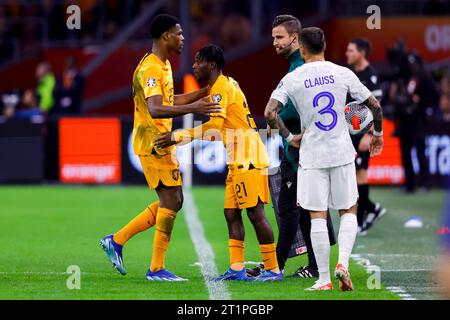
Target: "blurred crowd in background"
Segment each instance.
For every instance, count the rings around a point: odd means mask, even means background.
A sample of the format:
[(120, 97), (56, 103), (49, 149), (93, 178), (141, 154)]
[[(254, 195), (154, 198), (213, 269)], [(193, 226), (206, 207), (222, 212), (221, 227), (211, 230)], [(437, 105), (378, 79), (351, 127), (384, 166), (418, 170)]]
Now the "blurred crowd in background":
[(20, 120), (30, 120), (34, 122), (43, 122), (48, 115), (77, 115), (81, 114), (82, 97), (84, 85), (84, 78), (80, 73), (77, 67), (76, 58), (68, 56), (65, 61), (65, 67), (62, 74), (58, 75), (54, 75), (50, 62), (41, 62), (36, 66), (35, 74), (37, 86), (34, 88), (18, 88), (2, 93), (0, 103), (0, 120), (4, 121), (13, 119)]
[[(147, 0), (80, 0), (76, 1), (60, 0), (4, 0), (0, 6), (0, 63), (19, 53), (24, 56), (51, 42), (55, 44), (62, 40), (66, 44), (84, 46), (110, 40), (127, 24), (138, 16), (142, 9), (155, 1)], [(249, 40), (251, 36), (251, 11), (252, 1), (234, 0), (192, 0), (191, 5), (191, 18), (190, 31), (194, 38), (193, 48), (196, 43), (200, 44), (211, 42), (215, 43), (226, 49)], [(322, 12), (321, 1), (306, 0), (302, 1), (283, 1), (261, 0), (261, 7), (263, 11), (261, 24), (263, 32), (270, 32), (270, 26), (275, 15), (281, 12), (299, 12), (306, 17), (319, 14), (350, 15), (361, 14), (371, 4), (375, 4), (379, 1), (331, 0), (326, 12)], [(450, 2), (443, 0), (411, 1), (405, 0), (383, 1), (383, 14), (388, 15), (404, 14), (413, 15), (450, 15)], [(73, 4), (78, 4), (82, 11), (83, 29), (75, 31), (60, 27), (66, 23), (66, 7)], [(166, 0), (161, 11), (180, 16), (180, 6), (178, 0)], [(143, 30), (132, 37), (131, 41), (148, 41), (148, 30)]]
[[(384, 116), (396, 123), (394, 135), (400, 139), (400, 145), (405, 176), (405, 191), (414, 192), (417, 186), (429, 190), (429, 170), (426, 155), (426, 144), (425, 139), (428, 120), (432, 120), (450, 122), (450, 107), (449, 103), (450, 91), (450, 74), (438, 73), (434, 75), (427, 71), (420, 55), (416, 52), (408, 50), (406, 44), (400, 39), (393, 47), (388, 49), (386, 53), (386, 59), (391, 71), (385, 78), (383, 84), (383, 95), (381, 101)], [(420, 168), (420, 173), (417, 178), (414, 170), (411, 152), (414, 147)]]
[[(23, 1), (10, 0), (0, 7), (0, 64), (3, 60), (13, 57), (16, 50), (25, 56), (29, 53), (39, 50), (41, 46), (49, 42), (56, 43), (61, 40), (72, 45), (84, 46), (110, 40), (128, 23), (137, 17), (143, 8), (155, 1), (148, 0), (133, 0), (129, 1), (113, 0), (81, 0), (77, 1), (55, 0), (29, 1), (28, 5), (23, 5)], [(232, 0), (198, 0), (191, 2), (191, 20), (190, 31), (195, 37), (193, 47), (211, 42), (219, 44), (225, 49), (249, 40), (251, 36), (251, 28), (250, 24), (251, 10), (250, 1)], [(263, 0), (264, 16), (263, 26), (267, 26), (265, 31), (270, 30), (270, 25), (277, 11), (299, 12), (300, 7), (303, 14), (307, 15), (317, 10), (317, 1), (288, 2)], [(66, 7), (77, 2), (82, 11), (83, 28), (75, 31), (60, 27), (66, 23)], [(161, 12), (169, 12), (179, 17), (179, 1), (173, 0), (166, 0)], [(130, 41), (144, 41), (148, 44), (148, 31), (144, 29), (134, 35)]]

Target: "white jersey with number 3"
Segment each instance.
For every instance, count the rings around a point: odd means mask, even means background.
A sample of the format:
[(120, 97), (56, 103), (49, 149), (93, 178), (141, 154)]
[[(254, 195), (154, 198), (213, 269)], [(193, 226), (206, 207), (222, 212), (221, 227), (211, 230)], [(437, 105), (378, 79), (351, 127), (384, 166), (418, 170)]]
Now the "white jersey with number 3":
[(290, 98), (299, 113), (301, 121), (301, 129), (305, 132), (301, 142), (299, 162), (302, 168), (328, 168), (340, 166), (353, 162), (356, 154), (350, 136), (344, 113), (347, 92), (357, 101), (361, 103), (368, 99), (371, 93), (360, 81), (354, 73), (349, 69), (327, 61), (317, 61), (304, 64), (285, 76), (270, 97), (285, 105)]

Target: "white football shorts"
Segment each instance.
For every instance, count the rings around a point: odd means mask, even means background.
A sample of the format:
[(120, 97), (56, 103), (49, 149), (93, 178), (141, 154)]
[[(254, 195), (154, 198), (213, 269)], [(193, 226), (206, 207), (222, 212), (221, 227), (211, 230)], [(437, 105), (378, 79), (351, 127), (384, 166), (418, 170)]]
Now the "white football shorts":
[(348, 209), (357, 203), (358, 194), (355, 165), (353, 161), (351, 163), (341, 166), (329, 168), (322, 168), (318, 169), (314, 168), (307, 169), (299, 167), (298, 171), (297, 190), (297, 205), (307, 210), (314, 211), (325, 211), (329, 208), (339, 210), (344, 209)]

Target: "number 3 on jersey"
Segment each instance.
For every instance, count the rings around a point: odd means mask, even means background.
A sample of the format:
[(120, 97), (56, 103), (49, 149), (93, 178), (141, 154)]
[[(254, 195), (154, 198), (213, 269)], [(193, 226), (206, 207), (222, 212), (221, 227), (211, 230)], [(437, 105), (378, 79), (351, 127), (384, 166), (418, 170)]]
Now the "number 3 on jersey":
[(313, 102), (313, 106), (314, 108), (318, 107), (318, 103), (321, 98), (327, 98), (328, 100), (328, 104), (323, 108), (319, 110), (319, 115), (330, 114), (332, 117), (332, 121), (328, 124), (324, 124), (320, 121), (315, 122), (315, 125), (321, 130), (325, 131), (329, 131), (333, 129), (336, 125), (338, 116), (335, 110), (332, 109), (334, 106), (335, 99), (333, 95), (329, 92), (323, 91), (325, 92), (321, 92), (314, 97)]

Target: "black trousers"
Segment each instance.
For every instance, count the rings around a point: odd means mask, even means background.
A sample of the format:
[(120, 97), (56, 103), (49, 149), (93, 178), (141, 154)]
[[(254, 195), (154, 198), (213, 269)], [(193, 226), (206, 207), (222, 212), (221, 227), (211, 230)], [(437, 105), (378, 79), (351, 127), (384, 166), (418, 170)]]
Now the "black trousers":
[[(282, 178), (280, 192), (278, 200), (278, 210), (280, 219), (279, 230), (279, 235), (276, 248), (278, 261), (280, 269), (284, 269), (285, 264), (288, 258), (289, 252), (295, 237), (298, 228), (300, 227), (307, 248), (308, 260), (308, 265), (317, 270), (317, 265), (314, 253), (312, 247), (310, 234), (311, 230), (311, 221), (309, 211), (297, 206), (297, 174), (289, 162), (282, 161), (280, 166)], [(330, 245), (336, 244), (336, 240), (333, 227), (329, 211), (327, 221), (330, 240)]]
[[(425, 154), (425, 139), (424, 135), (420, 134), (413, 134), (409, 135), (400, 135), (400, 141), (402, 160), (403, 165), (405, 174), (405, 184), (406, 190), (411, 192), (415, 191), (417, 185), (424, 187), (429, 187), (429, 174), (428, 163)], [(416, 147), (417, 154), (417, 158), (419, 163), (420, 168), (420, 172), (418, 176), (418, 182), (416, 179), (416, 175), (413, 168), (411, 153), (411, 148)]]

